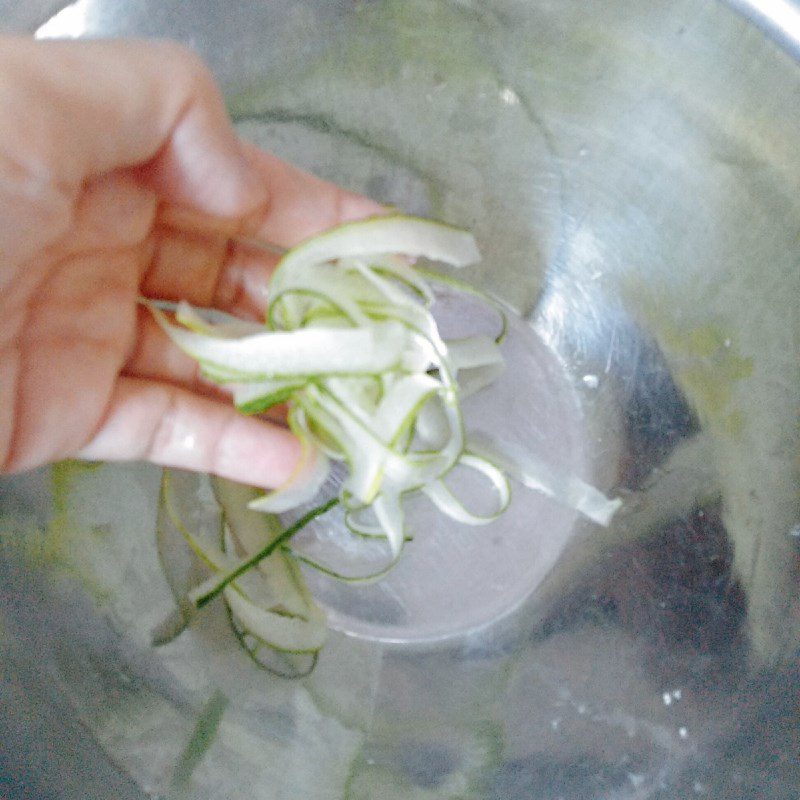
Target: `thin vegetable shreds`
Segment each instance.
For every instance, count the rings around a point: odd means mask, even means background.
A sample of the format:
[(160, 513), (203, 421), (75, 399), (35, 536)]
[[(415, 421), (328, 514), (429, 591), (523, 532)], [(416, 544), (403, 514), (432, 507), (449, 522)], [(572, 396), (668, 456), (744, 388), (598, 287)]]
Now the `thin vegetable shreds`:
[[(306, 589), (296, 563), (302, 563), (344, 580), (378, 579), (387, 567), (370, 576), (346, 577), (290, 548), (288, 541), (298, 525), (269, 537), (251, 530), (260, 511), (275, 515), (313, 504), (336, 461), (347, 467), (338, 495), (316, 508), (321, 513), (335, 504), (343, 506), (345, 522), (355, 535), (387, 538), (394, 564), (407, 540), (402, 506), (409, 493), (424, 491), (439, 511), (467, 525), (484, 525), (500, 516), (511, 500), (507, 472), (523, 484), (545, 492), (606, 525), (617, 505), (577, 480), (532, 479), (529, 465), (519, 469), (519, 459), (504, 459), (489, 448), (469, 447), (459, 401), (492, 383), (503, 371), (503, 359), (497, 341), (481, 335), (446, 343), (441, 337), (432, 312), (434, 277), (410, 266), (420, 256), (460, 268), (479, 260), (479, 253), (471, 233), (435, 222), (396, 214), (345, 224), (306, 241), (286, 253), (272, 275), (265, 327), (234, 320), (210, 322), (203, 313), (181, 303), (173, 320), (150, 303), (152, 313), (173, 342), (198, 361), (205, 375), (229, 391), (242, 413), (259, 413), (278, 403), (287, 403), (289, 426), (303, 443), (304, 457), (295, 478), (276, 491), (258, 496), (222, 491), (227, 529), (222, 541), (201, 557), (213, 574), (188, 597), (197, 609), (219, 594), (225, 598), (238, 638), (252, 651), (257, 645), (310, 654), (322, 645), (321, 613)], [(490, 483), (495, 499), (495, 510), (481, 516), (471, 512), (443, 481), (456, 466), (476, 471)], [(231, 507), (238, 495), (251, 511), (238, 514)], [(256, 565), (261, 586), (246, 577)], [(197, 541), (187, 542), (197, 553)]]
[[(403, 495), (434, 485), (466, 456), (457, 379), (460, 370), (479, 380), (481, 371), (495, 377), (503, 360), (496, 343), (485, 336), (454, 342), (452, 355), (440, 337), (431, 309), (434, 293), (428, 282), (410, 266), (410, 261), (421, 256), (459, 267), (475, 262), (480, 254), (470, 233), (435, 222), (404, 216), (388, 216), (346, 224), (298, 245), (283, 257), (271, 279), (266, 328), (257, 329), (234, 321), (212, 323), (186, 304), (180, 304), (174, 323), (159, 309), (152, 312), (175, 343), (198, 361), (207, 376), (230, 391), (238, 408), (246, 413), (259, 413), (279, 402), (288, 402), (290, 426), (303, 442), (309, 467), (298, 472), (298, 480), (250, 503), (251, 508), (277, 514), (311, 502), (324, 482), (331, 461), (343, 461), (348, 467), (340, 498), (349, 512), (369, 508), (396, 558), (404, 542)], [(443, 512), (477, 525), (479, 518), (467, 512), (453, 496), (432, 488), (429, 492)], [(504, 509), (508, 492), (489, 463), (479, 469), (498, 489), (497, 513), (479, 520), (487, 523)]]

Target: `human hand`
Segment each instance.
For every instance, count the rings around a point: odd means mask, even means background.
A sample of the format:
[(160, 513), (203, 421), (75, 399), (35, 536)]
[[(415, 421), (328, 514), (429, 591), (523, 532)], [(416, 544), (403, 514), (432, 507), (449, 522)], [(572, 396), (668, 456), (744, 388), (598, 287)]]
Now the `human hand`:
[(218, 308), (256, 319), (264, 310), (266, 281), (275, 260), (235, 247), (229, 237), (246, 233), (286, 247), (319, 230), (379, 211), (375, 203), (342, 191), (240, 141), (231, 127), (214, 82), (200, 62), (177, 44), (141, 42), (42, 42), (0, 37), (0, 308), (0, 470), (14, 473), (68, 456), (98, 460), (139, 460), (209, 472), (266, 487), (277, 486), (290, 476), (299, 456), (299, 444), (284, 427), (241, 415), (198, 376), (195, 362), (175, 349), (137, 302), (138, 295)]

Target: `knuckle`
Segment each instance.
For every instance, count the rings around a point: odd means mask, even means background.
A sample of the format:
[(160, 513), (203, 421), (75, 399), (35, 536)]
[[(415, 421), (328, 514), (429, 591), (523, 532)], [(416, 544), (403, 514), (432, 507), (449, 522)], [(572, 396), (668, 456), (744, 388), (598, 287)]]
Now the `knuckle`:
[(159, 56), (172, 76), (173, 81), (184, 87), (185, 91), (191, 95), (198, 94), (202, 96), (213, 92), (215, 84), (211, 71), (201, 57), (193, 50), (185, 44), (174, 41), (164, 41), (154, 44), (160, 51)]

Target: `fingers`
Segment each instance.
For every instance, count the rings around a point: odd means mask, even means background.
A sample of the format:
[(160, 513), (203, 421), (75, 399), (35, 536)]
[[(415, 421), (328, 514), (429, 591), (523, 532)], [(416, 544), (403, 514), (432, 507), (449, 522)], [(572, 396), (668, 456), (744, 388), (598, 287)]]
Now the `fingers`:
[(286, 429), (255, 418), (243, 417), (231, 407), (190, 393), (177, 387), (124, 377), (119, 381), (111, 398), (106, 416), (90, 442), (79, 451), (78, 457), (93, 460), (146, 460), (160, 465), (211, 473), (236, 481), (266, 488), (278, 487), (290, 477), (300, 457), (300, 445), (293, 435)]
[(65, 341), (51, 338), (17, 352), (9, 349), (0, 356), (0, 390), (4, 399), (2, 416), (0, 420), (0, 472), (21, 472), (70, 455), (85, 442), (102, 413), (122, 355), (117, 348), (99, 338), (93, 341), (86, 338)]
[(134, 347), (122, 369), (126, 375), (155, 381), (172, 383), (198, 394), (207, 394), (210, 387), (201, 377), (198, 362), (180, 349), (176, 347), (156, 322), (148, 309), (141, 307), (137, 310), (137, 333)]
[[(306, 237), (340, 223), (383, 212), (383, 208), (373, 201), (346, 191), (254, 148), (250, 148), (250, 156), (261, 179), (273, 189), (268, 207), (243, 219), (239, 225), (187, 209), (171, 206), (161, 207), (153, 259), (143, 280), (141, 290), (145, 296), (174, 301), (185, 300), (196, 306), (217, 308), (242, 318), (262, 320), (267, 303), (269, 279), (279, 256), (249, 246), (236, 244), (230, 237), (237, 233), (285, 246), (291, 246)], [(127, 375), (174, 383), (196, 392), (214, 396), (214, 388), (200, 377), (196, 362), (173, 345), (146, 310), (140, 310), (136, 345), (124, 369)]]
[(242, 152), (210, 73), (196, 56), (176, 44), (152, 41), (36, 42), (25, 39), (0, 39), (1, 92), (5, 102), (0, 141), (23, 161), (47, 170), (50, 181), (77, 187), (87, 178), (121, 168), (153, 163), (151, 180), (163, 197), (224, 216), (233, 216), (265, 199), (262, 188)]
[(247, 145), (246, 149), (262, 181), (270, 187), (271, 200), (264, 214), (259, 218), (257, 212), (243, 224), (244, 232), (256, 236), (283, 247), (290, 247), (311, 236), (343, 222), (351, 221), (386, 212), (385, 208), (371, 199), (345, 190), (340, 187), (294, 167), (282, 160), (251, 145)]
[(159, 230), (156, 235), (153, 257), (141, 283), (141, 294), (149, 298), (174, 301), (184, 300), (196, 306), (222, 310), (241, 318), (262, 321), (267, 303), (269, 281), (279, 257), (273, 253), (237, 243), (229, 237), (191, 231), (175, 230)]
[(99, 177), (86, 183), (75, 205), (69, 235), (57, 241), (57, 258), (62, 259), (75, 254), (124, 249), (141, 245), (151, 232), (157, 208), (157, 199), (154, 192), (142, 186), (130, 175), (124, 172), (116, 172)]
[(19, 38), (0, 38), (0, 213), (0, 252), (17, 260), (31, 256), (36, 246), (63, 233), (70, 222), (71, 205), (86, 180), (126, 167), (135, 170), (139, 179), (164, 199), (179, 205), (189, 205), (212, 215), (238, 217), (266, 202), (266, 186), (254, 173), (229, 122), (220, 95), (207, 70), (196, 57), (177, 45), (144, 41), (84, 42), (40, 42)]
[(270, 202), (235, 223), (211, 217), (184, 207), (166, 206), (159, 211), (159, 227), (156, 253), (142, 284), (142, 294), (155, 298), (187, 301), (195, 305), (218, 308), (245, 317), (260, 318), (266, 306), (268, 280), (279, 258), (276, 254), (235, 242), (236, 236), (262, 241), (284, 248), (290, 247), (308, 237), (341, 223), (385, 212), (384, 208), (375, 202), (320, 179), (252, 146), (246, 146), (255, 173), (264, 184), (270, 187)]
[(235, 221), (217, 218), (188, 207), (167, 206), (161, 210), (160, 221), (167, 227), (225, 237), (236, 235), (258, 238), (283, 248), (291, 247), (308, 237), (341, 223), (387, 212), (385, 208), (370, 198), (351, 192), (301, 169), (247, 142), (242, 142), (242, 147), (258, 180), (270, 188), (270, 202)]
[[(265, 237), (285, 247), (339, 222), (381, 212), (380, 206), (295, 169), (276, 158), (241, 143), (228, 121), (222, 100), (209, 73), (196, 57), (177, 45), (142, 41), (86, 42), (44, 42), (0, 37), (0, 160), (0, 253), (17, 262), (66, 231), (71, 221), (71, 207), (85, 183), (106, 173), (127, 169), (171, 207), (190, 207), (204, 217), (209, 229), (222, 216), (236, 220), (232, 230)], [(247, 283), (248, 269), (232, 285)], [(268, 187), (275, 200), (267, 205)]]

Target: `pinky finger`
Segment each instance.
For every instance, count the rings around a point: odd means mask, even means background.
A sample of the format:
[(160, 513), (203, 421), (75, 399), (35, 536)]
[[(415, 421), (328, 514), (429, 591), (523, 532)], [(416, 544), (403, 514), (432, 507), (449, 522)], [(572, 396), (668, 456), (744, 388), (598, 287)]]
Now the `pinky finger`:
[(171, 385), (133, 378), (121, 378), (112, 394), (104, 420), (92, 439), (76, 455), (80, 458), (111, 461), (145, 460), (156, 464), (201, 472), (209, 472), (235, 481), (265, 488), (275, 488), (290, 478), (300, 456), (300, 443), (287, 429), (256, 418), (243, 416), (230, 406)]

